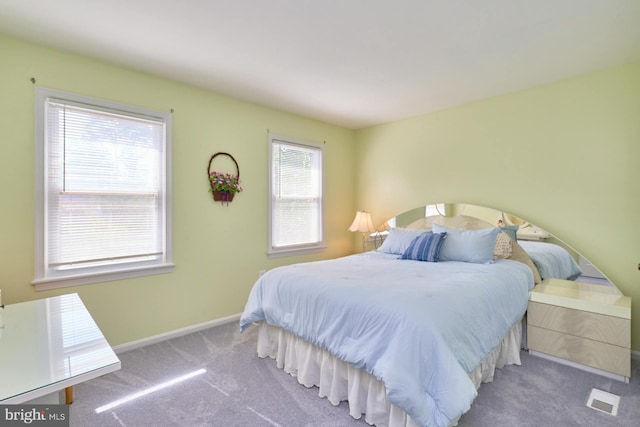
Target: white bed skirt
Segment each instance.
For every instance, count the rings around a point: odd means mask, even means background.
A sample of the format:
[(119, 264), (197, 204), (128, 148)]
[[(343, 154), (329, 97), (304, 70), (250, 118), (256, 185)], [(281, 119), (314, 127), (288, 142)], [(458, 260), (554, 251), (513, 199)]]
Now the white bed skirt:
[[(333, 405), (337, 405), (342, 401), (348, 400), (351, 416), (359, 420), (364, 413), (366, 423), (380, 427), (420, 427), (404, 411), (388, 402), (384, 383), (365, 371), (355, 368), (325, 351), (279, 328), (270, 325), (261, 321), (257, 344), (257, 351), (260, 358), (270, 357), (276, 360), (277, 367), (297, 378), (298, 382), (307, 387), (318, 386), (320, 397), (326, 397)], [(520, 350), (522, 339), (522, 322), (517, 322), (491, 354), (469, 375), (477, 389), (482, 382), (492, 382), (495, 370), (510, 364), (520, 365)]]

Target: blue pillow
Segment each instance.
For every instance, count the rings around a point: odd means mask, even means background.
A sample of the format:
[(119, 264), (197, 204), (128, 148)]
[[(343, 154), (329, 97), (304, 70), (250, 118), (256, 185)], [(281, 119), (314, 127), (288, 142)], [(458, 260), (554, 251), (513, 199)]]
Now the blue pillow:
[(514, 242), (517, 242), (517, 232), (519, 228), (519, 226), (515, 225), (511, 225), (507, 226), (502, 226), (501, 229), (512, 238)]
[(503, 230), (498, 227), (475, 230), (463, 230), (450, 228), (437, 224), (433, 224), (433, 233), (439, 233), (446, 232), (447, 236), (445, 241), (442, 246), (439, 256), (439, 261), (458, 261), (474, 263), (489, 263), (493, 262), (493, 256), (497, 235)]
[(426, 230), (403, 229), (391, 228), (388, 235), (379, 249), (377, 250), (386, 253), (402, 255), (407, 249), (413, 240), (420, 235), (426, 232)]
[(425, 232), (425, 233), (415, 238), (410, 244), (406, 251), (402, 255), (399, 259), (405, 259), (430, 262), (438, 262), (439, 258), (439, 254), (442, 244), (446, 237), (447, 233), (445, 232), (437, 234), (430, 232)]

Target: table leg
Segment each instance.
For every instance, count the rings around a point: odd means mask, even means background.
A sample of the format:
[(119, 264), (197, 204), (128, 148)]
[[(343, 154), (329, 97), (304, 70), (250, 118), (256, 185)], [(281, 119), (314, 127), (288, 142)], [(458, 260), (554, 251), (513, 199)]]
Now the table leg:
[(68, 406), (69, 405), (73, 403), (73, 386), (71, 386), (66, 388), (65, 389), (65, 402)]

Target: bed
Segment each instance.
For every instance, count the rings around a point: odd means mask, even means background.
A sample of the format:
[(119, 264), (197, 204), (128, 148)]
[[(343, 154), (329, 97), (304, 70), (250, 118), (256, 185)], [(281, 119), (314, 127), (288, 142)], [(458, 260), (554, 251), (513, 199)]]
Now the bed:
[(511, 240), (509, 256), (496, 254), (499, 230), (487, 223), (470, 217), (430, 217), (413, 224), (412, 229), (390, 235), (379, 250), (332, 260), (291, 265), (270, 270), (259, 279), (252, 289), (240, 321), (241, 330), (259, 324), (258, 357), (273, 357), (279, 366), (306, 386), (318, 386), (320, 395), (335, 404), (347, 399), (353, 418), (364, 416), (367, 423), (381, 426), (400, 427), (453, 425), (470, 408), (481, 382), (492, 381), (494, 370), (508, 364), (520, 364), (521, 320), (526, 310), (529, 291), (540, 278), (524, 250)]
[(553, 243), (519, 240), (518, 243), (527, 253), (538, 270), (542, 280), (554, 278), (566, 280), (576, 280), (582, 273), (581, 269), (569, 252), (562, 247)]

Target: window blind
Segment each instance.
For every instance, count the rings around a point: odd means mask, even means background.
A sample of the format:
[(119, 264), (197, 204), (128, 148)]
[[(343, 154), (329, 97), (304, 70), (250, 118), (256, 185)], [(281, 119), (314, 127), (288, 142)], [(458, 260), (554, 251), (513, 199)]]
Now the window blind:
[(45, 137), (47, 170), (46, 175), (46, 264), (49, 269), (61, 270), (117, 263), (124, 263), (157, 258), (163, 255), (162, 167), (165, 129), (165, 123), (161, 120), (89, 107), (48, 97), (45, 103)]
[(322, 243), (322, 149), (317, 147), (298, 144), (272, 138), (271, 205), (271, 245), (272, 249), (300, 246), (318, 245)]

